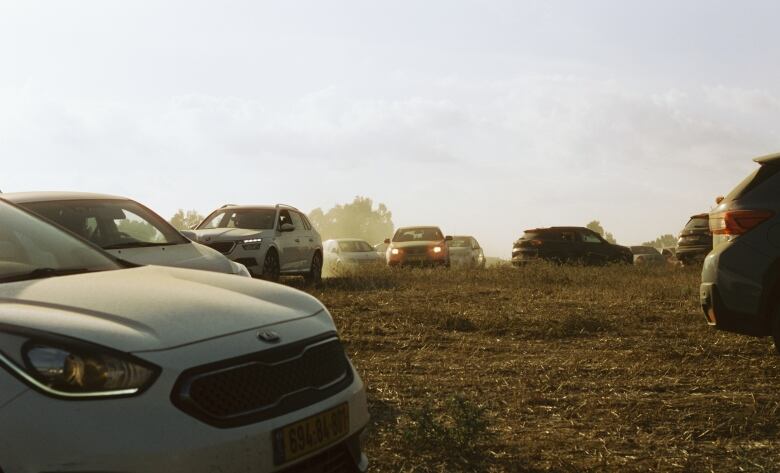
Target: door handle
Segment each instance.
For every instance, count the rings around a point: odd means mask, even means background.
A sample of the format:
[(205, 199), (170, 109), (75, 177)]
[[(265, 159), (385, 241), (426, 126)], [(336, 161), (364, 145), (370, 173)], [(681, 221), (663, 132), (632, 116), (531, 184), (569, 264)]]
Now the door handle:
[(313, 242), (313, 238), (311, 238), (310, 237), (309, 242)]
[(298, 238), (297, 237), (294, 241), (298, 243), (300, 242), (300, 239)]

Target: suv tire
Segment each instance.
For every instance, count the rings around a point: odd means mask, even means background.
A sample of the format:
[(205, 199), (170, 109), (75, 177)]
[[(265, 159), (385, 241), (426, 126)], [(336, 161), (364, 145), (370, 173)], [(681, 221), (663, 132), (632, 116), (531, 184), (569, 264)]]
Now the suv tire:
[(279, 281), (280, 273), (280, 269), (279, 260), (277, 252), (273, 249), (269, 249), (266, 254), (263, 265), (261, 277), (264, 279), (275, 282)]
[(311, 264), (309, 272), (304, 274), (304, 279), (307, 284), (317, 284), (321, 282), (322, 276), (322, 265), (323, 267), (322, 257), (320, 253), (316, 252), (312, 258)]

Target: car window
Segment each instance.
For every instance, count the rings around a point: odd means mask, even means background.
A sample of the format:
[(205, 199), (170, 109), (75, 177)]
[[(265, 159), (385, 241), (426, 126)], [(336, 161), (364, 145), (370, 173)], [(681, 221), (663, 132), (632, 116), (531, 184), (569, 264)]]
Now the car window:
[(279, 211), (278, 224), (278, 229), (279, 227), (280, 229), (283, 224), (293, 224), (292, 219), (288, 210), (284, 209), (283, 209)]
[(480, 247), (477, 241), (473, 238), (471, 239), (472, 245), (472, 249), (476, 250), (480, 249)]
[(374, 252), (373, 248), (367, 242), (363, 241), (340, 241), (338, 243), (339, 249), (343, 252)]
[(403, 228), (398, 230), (394, 236), (392, 241), (397, 242), (424, 241), (439, 241), (444, 239), (440, 230), (435, 228), (422, 227), (424, 228)]
[(87, 199), (83, 200), (53, 201), (27, 203), (22, 205), (78, 235), (106, 249), (140, 247), (138, 246), (184, 244), (189, 242), (168, 223), (152, 211), (133, 201), (128, 200), (98, 199)]
[[(8, 204), (0, 202), (0, 283), (38, 277), (47, 274), (56, 275), (57, 271), (71, 270), (77, 272), (117, 269), (121, 266), (99, 250), (80, 239), (45, 221)], [(39, 273), (31, 273), (37, 269)]]
[(298, 231), (304, 231), (306, 230), (302, 220), (301, 215), (297, 212), (289, 212), (291, 219), (292, 223), (295, 227), (297, 232)]
[(217, 211), (213, 213), (202, 222), (196, 229), (231, 228), (238, 228), (256, 230), (262, 230), (273, 229), (276, 216), (276, 209), (249, 209), (233, 210), (228, 209)]
[(470, 238), (459, 237), (455, 237), (447, 244), (452, 248), (466, 248), (472, 245), (471, 240)]
[(709, 220), (708, 216), (704, 216), (700, 217), (692, 217), (685, 226), (683, 230), (688, 230), (709, 231)]
[(308, 219), (304, 214), (299, 214), (299, 216), (301, 219), (302, 220), (304, 229), (308, 230), (306, 231), (312, 230), (312, 228), (311, 224)]
[(582, 234), (581, 232), (582, 240), (583, 242), (588, 243), (602, 243), (602, 241), (599, 237), (594, 234), (585, 232), (583, 232)]

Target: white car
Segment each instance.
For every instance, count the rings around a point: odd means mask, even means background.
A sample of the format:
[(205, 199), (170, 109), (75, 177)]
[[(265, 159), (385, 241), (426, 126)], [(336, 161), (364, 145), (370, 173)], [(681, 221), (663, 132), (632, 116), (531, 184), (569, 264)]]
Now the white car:
[(323, 243), (325, 267), (332, 270), (355, 268), (373, 264), (377, 265), (384, 262), (383, 258), (379, 256), (372, 246), (364, 240), (358, 239), (334, 239), (328, 240)]
[(157, 266), (129, 267), (92, 245), (0, 198), (0, 470), (4, 473), (67, 472), (203, 473), (216, 471), (258, 473), (321, 470), (326, 462), (334, 471), (366, 471), (368, 462), (361, 449), (361, 435), (369, 419), (364, 385), (346, 355), (329, 312), (317, 299), (294, 289), (271, 283), (210, 272)]
[(161, 217), (138, 202), (122, 197), (98, 194), (66, 192), (28, 192), (1, 194), (3, 198), (38, 214), (99, 246), (116, 257), (135, 264), (144, 265), (151, 264), (213, 271), (246, 276), (250, 276), (247, 268), (228, 259), (217, 251), (189, 240)]
[(232, 260), (245, 265), (253, 276), (275, 281), (282, 275), (301, 275), (308, 282), (320, 282), (323, 263), (322, 242), (320, 235), (303, 213), (291, 206), (279, 204), (274, 206), (226, 205), (214, 211), (192, 232), (184, 232), (185, 235), (190, 235), (199, 242), (219, 251)]
[(453, 236), (451, 241), (448, 241), (451, 265), (454, 266), (474, 268), (484, 268), (486, 263), (484, 252), (475, 238), (470, 236)]

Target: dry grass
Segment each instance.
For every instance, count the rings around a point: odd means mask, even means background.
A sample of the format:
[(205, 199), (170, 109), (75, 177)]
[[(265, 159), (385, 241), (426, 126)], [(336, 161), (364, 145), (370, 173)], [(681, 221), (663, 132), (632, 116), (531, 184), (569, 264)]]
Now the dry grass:
[(412, 270), (378, 270), (346, 278), (326, 279), (320, 288), (308, 289), (330, 308), (349, 353), (368, 386), (372, 423), (367, 450), (375, 472), (538, 471), (777, 471), (780, 464), (780, 361), (769, 341), (717, 332), (707, 327), (697, 305), (698, 273), (694, 270), (622, 267), (593, 268), (540, 265), (523, 268), (499, 267), (481, 271)]

